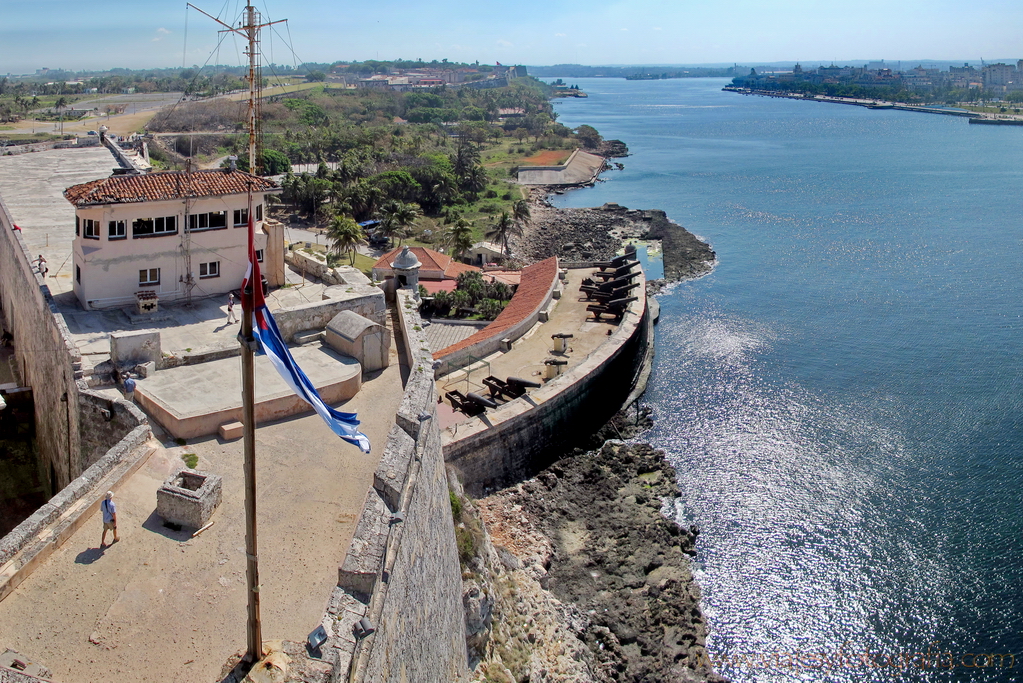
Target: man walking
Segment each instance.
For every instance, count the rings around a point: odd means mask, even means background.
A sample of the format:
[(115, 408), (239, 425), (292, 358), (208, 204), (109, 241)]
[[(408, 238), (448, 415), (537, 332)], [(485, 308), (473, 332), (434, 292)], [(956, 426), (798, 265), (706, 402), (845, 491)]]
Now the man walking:
[(117, 521), (116, 506), (112, 499), (113, 495), (111, 491), (107, 491), (105, 498), (101, 505), (103, 517), (103, 530), (100, 548), (104, 548), (106, 535), (108, 530), (113, 530), (113, 542), (118, 542), (119, 538), (117, 528)]
[(45, 278), (47, 274), (48, 270), (46, 259), (44, 258), (42, 254), (39, 254), (37, 261), (37, 267), (38, 271), (43, 278)]
[(229, 293), (227, 308), (227, 324), (238, 322), (235, 316), (234, 311), (234, 298), (233, 293)]
[(129, 372), (125, 372), (123, 376), (123, 386), (125, 398), (128, 402), (133, 402), (134, 398), (134, 394), (136, 387), (136, 381), (131, 376)]

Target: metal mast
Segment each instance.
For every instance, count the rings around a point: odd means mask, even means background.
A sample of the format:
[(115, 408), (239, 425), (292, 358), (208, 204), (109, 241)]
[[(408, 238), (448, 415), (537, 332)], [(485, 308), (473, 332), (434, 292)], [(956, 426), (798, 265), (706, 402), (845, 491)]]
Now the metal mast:
[[(248, 598), (247, 647), (246, 660), (253, 664), (263, 657), (259, 599), (258, 558), (256, 507), (255, 436), (254, 401), (254, 355), (259, 345), (252, 335), (253, 295), (242, 291), (243, 307), (239, 340), (242, 346), (242, 355), (245, 497), (246, 525), (247, 590)], [(260, 16), (253, 5), (245, 6), (245, 21), (237, 27), (231, 26), (189, 3), (187, 4), (226, 28), (225, 30), (244, 36), (247, 41), (247, 54), (249, 58), (249, 85), (248, 118), (250, 172), (257, 173), (258, 102), (259, 82), (257, 64), (259, 33), (260, 29), (283, 21), (260, 23)], [(249, 197), (249, 237), (251, 241), (254, 217), (250, 190)], [(250, 276), (247, 288), (263, 286), (261, 282), (253, 282)]]

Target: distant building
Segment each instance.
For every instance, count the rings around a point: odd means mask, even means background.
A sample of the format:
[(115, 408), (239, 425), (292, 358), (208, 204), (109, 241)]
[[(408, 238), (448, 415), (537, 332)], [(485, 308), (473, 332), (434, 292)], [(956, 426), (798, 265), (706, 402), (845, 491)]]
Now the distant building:
[[(219, 169), (191, 172), (162, 172), (132, 175), (116, 175), (67, 188), (63, 195), (75, 208), (75, 232), (72, 269), (74, 291), (83, 308), (88, 310), (133, 304), (140, 294), (163, 301), (184, 299), (190, 282), (194, 284), (191, 294), (196, 297), (225, 293), (240, 287), (247, 265), (247, 228), (249, 217), (249, 192), (256, 229), (256, 246), (263, 261), (269, 240), (263, 230), (265, 197), (281, 190), (272, 181), (237, 170)], [(283, 233), (279, 230), (271, 244), (272, 260), (283, 259)]]
[(1003, 90), (1006, 86), (1010, 85), (1017, 76), (1017, 71), (1014, 65), (999, 63), (984, 66), (982, 70), (982, 82), (985, 89)]
[(482, 266), (491, 263), (496, 263), (501, 261), (505, 258), (502, 246), (494, 243), (484, 241), (474, 244), (469, 251), (467, 255), (470, 262), (474, 265)]
[[(442, 290), (454, 291), (458, 275), (464, 272), (481, 272), (480, 268), (458, 262), (449, 256), (425, 247), (412, 247), (408, 250), (417, 258), (420, 264), (418, 272), (419, 284), (432, 294)], [(372, 276), (374, 280), (383, 281), (394, 277), (394, 272), (391, 265), (402, 252), (402, 248), (396, 248), (385, 254), (373, 265)]]

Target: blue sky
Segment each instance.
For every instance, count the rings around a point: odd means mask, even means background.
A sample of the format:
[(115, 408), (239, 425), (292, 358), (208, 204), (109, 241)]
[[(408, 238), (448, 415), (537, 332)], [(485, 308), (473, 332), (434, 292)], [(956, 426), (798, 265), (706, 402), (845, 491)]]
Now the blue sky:
[[(441, 59), (542, 65), (567, 62), (588, 64), (755, 63), (789, 60), (815, 61), (940, 59), (945, 60), (1014, 59), (1023, 56), (1023, 3), (1005, 0), (927, 0), (861, 0), (843, 3), (812, 0), (732, 0), (726, 3), (688, 0), (522, 0), (515, 2), (448, 0), (384, 0), (353, 2), (256, 0), (255, 5), (270, 19), (289, 18), (288, 28), (264, 38), (264, 53), (280, 64), (294, 60), (286, 44), (289, 36), (300, 61), (320, 61), (406, 58)], [(64, 0), (0, 0), (0, 73), (30, 73), (41, 67), (74, 69), (141, 68), (204, 64), (218, 41), (215, 24), (177, 0), (93, 0), (87, 3)], [(196, 5), (220, 17), (239, 17), (244, 3), (237, 0), (196, 0)], [(213, 62), (242, 64), (240, 44), (228, 38)]]

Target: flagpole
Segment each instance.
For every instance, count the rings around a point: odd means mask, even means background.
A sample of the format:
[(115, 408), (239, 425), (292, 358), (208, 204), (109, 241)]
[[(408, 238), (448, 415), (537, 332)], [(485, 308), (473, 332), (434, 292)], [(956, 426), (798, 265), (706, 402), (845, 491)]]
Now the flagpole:
[[(257, 531), (256, 520), (255, 422), (254, 397), (254, 347), (256, 342), (253, 336), (254, 287), (262, 287), (261, 281), (257, 282), (250, 276), (242, 295), (242, 319), (239, 337), (242, 345), (242, 379), (245, 497), (248, 610), (247, 633), (247, 659), (252, 664), (263, 658), (262, 645), (259, 594)], [(251, 188), (248, 201), (249, 213), (248, 236), (251, 254), (254, 235)]]

